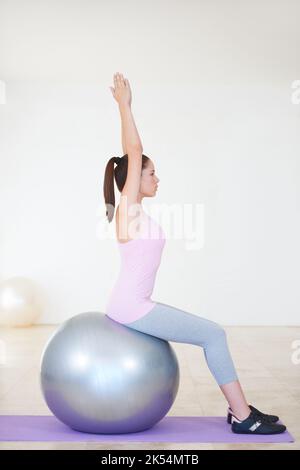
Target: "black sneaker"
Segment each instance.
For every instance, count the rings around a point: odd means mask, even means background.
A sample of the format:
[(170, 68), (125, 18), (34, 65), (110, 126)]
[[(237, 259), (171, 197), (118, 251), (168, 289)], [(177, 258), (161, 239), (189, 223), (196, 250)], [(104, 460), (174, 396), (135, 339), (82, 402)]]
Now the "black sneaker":
[(245, 420), (240, 420), (233, 415), (232, 416), (232, 422), (231, 426), (232, 432), (240, 434), (278, 434), (283, 432), (286, 430), (286, 426), (281, 424), (272, 423), (265, 421), (263, 417), (255, 412), (252, 409), (249, 415)]
[[(259, 415), (264, 418), (264, 420), (270, 423), (276, 423), (279, 419), (279, 417), (275, 415), (271, 415), (263, 413), (250, 404), (249, 407), (252, 411), (254, 411)], [(233, 412), (229, 406), (227, 416), (227, 423), (230, 424), (232, 423), (232, 418)]]

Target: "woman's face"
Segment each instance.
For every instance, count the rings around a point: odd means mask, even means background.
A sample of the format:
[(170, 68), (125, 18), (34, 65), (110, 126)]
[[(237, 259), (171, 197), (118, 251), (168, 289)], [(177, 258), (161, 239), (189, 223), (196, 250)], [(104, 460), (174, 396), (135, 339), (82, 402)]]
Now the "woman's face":
[(152, 197), (156, 195), (157, 187), (159, 181), (160, 181), (158, 177), (156, 176), (154, 164), (153, 164), (152, 160), (149, 160), (146, 168), (143, 169), (142, 172), (140, 188), (140, 193), (147, 197)]

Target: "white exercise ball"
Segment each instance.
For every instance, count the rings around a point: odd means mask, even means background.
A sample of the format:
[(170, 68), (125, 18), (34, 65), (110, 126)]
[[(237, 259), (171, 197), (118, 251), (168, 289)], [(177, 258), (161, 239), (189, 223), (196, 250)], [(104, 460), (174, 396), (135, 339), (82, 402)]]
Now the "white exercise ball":
[(12, 277), (0, 283), (0, 325), (13, 327), (16, 326), (29, 326), (33, 324), (41, 314), (42, 307), (40, 293), (36, 283), (29, 279), (24, 277)]

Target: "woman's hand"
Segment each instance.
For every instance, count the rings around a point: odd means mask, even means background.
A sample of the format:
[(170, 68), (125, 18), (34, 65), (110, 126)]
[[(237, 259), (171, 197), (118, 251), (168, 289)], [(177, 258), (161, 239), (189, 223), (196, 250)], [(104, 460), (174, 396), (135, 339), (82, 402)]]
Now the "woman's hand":
[(123, 75), (119, 73), (115, 73), (117, 74), (114, 74), (114, 88), (110, 87), (113, 96), (119, 105), (127, 105), (131, 106), (131, 101), (132, 97), (131, 92), (130, 85), (128, 80), (123, 78)]

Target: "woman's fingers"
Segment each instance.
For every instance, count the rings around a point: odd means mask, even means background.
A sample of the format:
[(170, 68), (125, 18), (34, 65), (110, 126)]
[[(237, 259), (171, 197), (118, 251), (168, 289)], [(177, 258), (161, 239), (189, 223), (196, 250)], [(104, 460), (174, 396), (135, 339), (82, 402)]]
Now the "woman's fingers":
[(117, 86), (120, 86), (120, 78), (118, 73), (116, 73), (115, 76), (115, 82)]
[(131, 106), (131, 99), (132, 101), (130, 86), (128, 80), (123, 77), (123, 74), (117, 72), (113, 75), (114, 85), (115, 86), (114, 90), (110, 87), (114, 97), (119, 104), (121, 103), (130, 104)]
[(114, 81), (116, 85), (120, 87), (125, 86), (125, 83), (123, 75), (117, 72), (117, 73), (114, 74)]
[(124, 87), (125, 86), (125, 82), (124, 78), (122, 74), (118, 75), (120, 76), (120, 81), (122, 86)]

